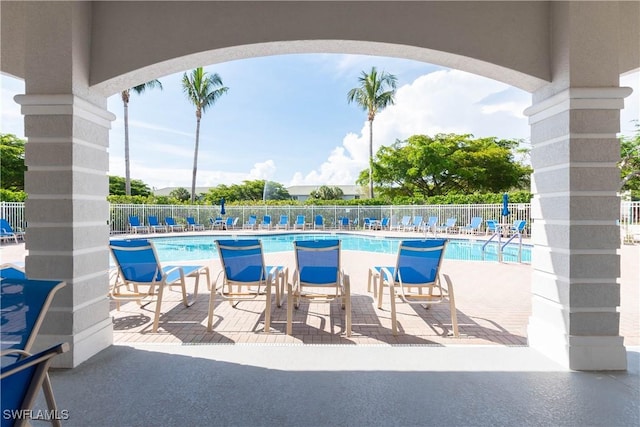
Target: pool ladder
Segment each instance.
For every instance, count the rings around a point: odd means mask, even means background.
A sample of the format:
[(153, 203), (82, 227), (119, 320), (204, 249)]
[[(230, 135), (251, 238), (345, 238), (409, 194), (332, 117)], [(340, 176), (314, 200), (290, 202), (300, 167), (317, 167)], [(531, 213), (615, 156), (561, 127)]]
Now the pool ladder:
[(482, 260), (485, 260), (485, 255), (486, 249), (490, 242), (492, 242), (495, 237), (497, 237), (497, 242), (496, 240), (498, 250), (497, 253), (498, 262), (503, 262), (503, 252), (507, 245), (513, 241), (518, 236), (518, 253), (517, 262), (520, 263), (522, 262), (522, 233), (518, 230), (503, 243), (502, 242), (502, 230), (496, 230), (492, 236), (483, 244), (482, 249)]

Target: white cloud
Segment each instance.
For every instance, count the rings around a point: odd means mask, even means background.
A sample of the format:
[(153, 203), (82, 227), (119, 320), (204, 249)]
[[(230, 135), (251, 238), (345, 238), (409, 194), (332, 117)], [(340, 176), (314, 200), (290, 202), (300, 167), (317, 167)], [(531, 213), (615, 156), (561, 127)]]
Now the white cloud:
[(270, 180), (273, 176), (276, 170), (275, 164), (273, 160), (267, 160), (267, 161), (255, 164), (249, 173), (246, 179), (253, 180)]
[[(502, 83), (457, 70), (440, 70), (417, 78), (413, 83), (398, 88), (395, 104), (378, 113), (374, 121), (374, 154), (381, 145), (390, 145), (398, 139), (403, 140), (414, 134), (459, 133), (471, 133), (478, 137), (495, 136), (506, 138), (528, 138), (529, 126), (522, 112), (530, 103), (530, 94), (513, 89)], [(366, 121), (358, 134), (350, 133), (345, 136), (341, 146), (336, 147), (318, 169), (307, 174), (295, 173), (291, 180), (291, 185), (340, 184), (353, 184), (360, 171), (368, 167), (369, 126)]]

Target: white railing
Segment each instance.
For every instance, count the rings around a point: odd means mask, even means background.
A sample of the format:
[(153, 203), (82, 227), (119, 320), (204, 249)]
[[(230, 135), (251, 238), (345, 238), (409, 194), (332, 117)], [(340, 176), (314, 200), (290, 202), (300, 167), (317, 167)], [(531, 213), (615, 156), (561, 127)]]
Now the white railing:
[(621, 204), (620, 229), (623, 242), (628, 243), (633, 243), (640, 240), (640, 201), (633, 202), (623, 201)]
[[(290, 223), (294, 221), (297, 215), (305, 215), (307, 222), (312, 222), (315, 215), (322, 215), (328, 227), (338, 224), (339, 218), (346, 217), (353, 223), (362, 225), (364, 218), (391, 218), (392, 222), (398, 221), (404, 216), (422, 215), (425, 220), (431, 216), (437, 216), (442, 224), (449, 217), (457, 217), (457, 225), (467, 225), (473, 216), (479, 216), (485, 219), (501, 219), (502, 204), (474, 204), (472, 205), (461, 205), (345, 206), (225, 206), (226, 216), (239, 217), (238, 224), (244, 224), (252, 214), (260, 218), (264, 215), (271, 215), (273, 223), (278, 223), (280, 215), (288, 215)], [(210, 218), (220, 217), (220, 206), (188, 205), (151, 205), (129, 204), (111, 204), (110, 209), (110, 230), (114, 234), (127, 232), (129, 215), (137, 215), (145, 224), (149, 215), (156, 215), (161, 222), (169, 216), (184, 224), (186, 216), (193, 216), (197, 222), (208, 225)], [(624, 240), (640, 240), (640, 202), (622, 202), (620, 219), (621, 235)], [(0, 217), (5, 218), (15, 228), (27, 229), (24, 211), (24, 202), (0, 202)], [(529, 233), (531, 221), (530, 215), (531, 209), (528, 203), (509, 205), (510, 214), (509, 221), (526, 220)]]

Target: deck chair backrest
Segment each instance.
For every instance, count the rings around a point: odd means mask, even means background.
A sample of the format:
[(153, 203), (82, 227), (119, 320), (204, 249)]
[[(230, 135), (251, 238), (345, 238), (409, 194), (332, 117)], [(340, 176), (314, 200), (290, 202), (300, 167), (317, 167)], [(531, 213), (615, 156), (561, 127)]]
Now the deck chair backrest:
[(451, 227), (455, 226), (456, 222), (457, 222), (457, 218), (453, 217), (450, 217), (449, 219), (448, 217), (445, 223), (446, 228), (447, 227)]
[(435, 282), (441, 265), (447, 241), (446, 239), (429, 239), (427, 240), (408, 240), (400, 242), (398, 253), (394, 281), (399, 282), (406, 286), (413, 284), (426, 284)]
[(317, 226), (323, 225), (323, 219), (322, 215), (316, 215), (315, 218), (315, 225), (319, 225)]
[(383, 219), (382, 217), (381, 224), (380, 222), (381, 227), (387, 227), (389, 224), (389, 219), (388, 217), (384, 217)]
[(401, 221), (401, 225), (404, 226), (408, 226), (410, 224), (411, 218), (410, 216), (403, 216)]
[(521, 232), (524, 230), (526, 224), (526, 220), (515, 220), (514, 223), (513, 228), (518, 231)]
[(0, 218), (0, 228), (2, 231), (10, 234), (14, 233), (14, 231), (12, 227), (6, 219), (2, 218), (1, 220)]
[(175, 222), (174, 218), (170, 217), (166, 217), (165, 219), (165, 223), (170, 226), (173, 226), (178, 225)]
[(348, 227), (349, 225), (349, 218), (345, 217), (341, 218), (341, 225), (345, 227)]
[(416, 226), (420, 226), (422, 224), (423, 218), (422, 216), (415, 216), (414, 218), (413, 225)]
[(9, 278), (3, 277), (0, 282), (0, 325), (0, 336), (1, 350), (16, 349), (30, 351), (31, 347), (56, 292), (66, 284), (62, 281), (40, 280), (33, 280), (21, 278)]
[(120, 273), (126, 281), (141, 283), (150, 283), (157, 282), (162, 280), (162, 269), (152, 242), (144, 239), (134, 240), (115, 240), (110, 242), (110, 250)]
[(187, 224), (191, 226), (196, 225), (198, 225), (197, 224), (194, 217), (186, 217)]
[(142, 225), (140, 222), (139, 217), (137, 216), (129, 216), (129, 224), (134, 227), (137, 227)]
[(478, 228), (482, 223), (483, 218), (481, 217), (472, 217), (471, 221), (470, 222), (470, 228)]
[(327, 240), (310, 240), (294, 241), (294, 247), (297, 271), (299, 272), (300, 284), (310, 286), (325, 286), (334, 285), (338, 286), (339, 282), (340, 264), (340, 240), (334, 239)]
[(251, 224), (255, 224), (257, 220), (257, 217), (254, 215), (250, 215), (249, 218), (248, 223)]
[(298, 215), (296, 218), (296, 224), (299, 225), (304, 225), (305, 223), (305, 216), (303, 215)]
[(438, 217), (436, 216), (431, 216), (428, 218), (427, 227), (433, 227), (437, 225), (438, 221)]
[(53, 358), (57, 355), (68, 351), (69, 347), (67, 343), (62, 343), (8, 365), (2, 367), (0, 371), (0, 387), (3, 391), (1, 395), (1, 406), (3, 411), (2, 426), (22, 425), (19, 421), (30, 421), (27, 419), (17, 420), (6, 416), (5, 412), (26, 416), (32, 408), (45, 380)]
[(24, 269), (13, 264), (2, 264), (0, 267), (0, 278), (19, 279), (26, 279), (26, 275)]
[(226, 226), (229, 227), (233, 226), (234, 224), (234, 218), (232, 217), (228, 217), (226, 220)]
[(150, 226), (156, 226), (160, 225), (158, 221), (158, 220), (157, 216), (148, 216), (148, 221)]
[(263, 218), (263, 223), (266, 224), (271, 224), (271, 216), (269, 215), (264, 215)]
[(288, 223), (288, 216), (286, 215), (281, 215), (279, 224), (282, 225), (287, 225)]
[(229, 282), (246, 283), (258, 283), (264, 281), (267, 277), (261, 242), (257, 239), (241, 240), (216, 240), (216, 244), (225, 275)]

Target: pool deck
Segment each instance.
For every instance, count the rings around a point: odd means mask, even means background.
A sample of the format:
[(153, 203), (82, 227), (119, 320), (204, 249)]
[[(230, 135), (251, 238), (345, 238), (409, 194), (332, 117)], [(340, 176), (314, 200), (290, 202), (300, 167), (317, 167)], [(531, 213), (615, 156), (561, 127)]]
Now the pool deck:
[[(227, 302), (216, 305), (215, 333), (205, 332), (208, 295), (203, 285), (197, 301), (190, 309), (179, 305), (177, 291), (168, 295), (176, 302), (166, 305), (157, 335), (150, 332), (151, 312), (130, 302), (119, 311), (113, 305), (114, 344), (73, 369), (55, 370), (50, 374), (59, 409), (69, 416), (63, 426), (174, 426), (195, 425), (252, 426), (526, 426), (636, 426), (640, 424), (640, 361), (638, 304), (640, 246), (622, 246), (620, 330), (627, 348), (627, 372), (574, 372), (556, 363), (525, 344), (530, 305), (531, 265), (444, 260), (443, 270), (454, 279), (460, 338), (445, 337), (450, 328), (447, 306), (434, 306), (428, 310), (399, 305), (400, 336), (391, 335), (388, 302), (379, 311), (365, 285), (369, 265), (393, 262), (394, 256), (344, 250), (342, 260), (353, 287), (353, 337), (340, 336), (344, 315), (337, 305), (320, 304), (304, 305), (296, 312), (294, 335), (284, 334), (286, 307), (274, 309), (271, 333), (262, 333), (264, 309), (259, 304), (243, 303), (233, 310)], [(24, 244), (6, 244), (0, 251), (3, 262), (24, 261)], [(292, 253), (267, 254), (268, 263), (292, 264)], [(46, 409), (41, 393), (34, 409)], [(217, 260), (209, 263), (215, 273), (220, 268)]]
[[(451, 323), (448, 304), (432, 305), (428, 310), (416, 305), (397, 304), (399, 335), (392, 335), (388, 295), (382, 309), (378, 309), (372, 293), (367, 292), (368, 269), (374, 265), (394, 265), (395, 255), (343, 250), (342, 267), (351, 278), (352, 310), (352, 337), (343, 334), (344, 312), (337, 304), (304, 303), (295, 311), (292, 336), (285, 335), (286, 315), (286, 299), (281, 308), (272, 307), (271, 331), (264, 333), (264, 302), (242, 302), (234, 309), (229, 303), (217, 302), (215, 309), (214, 332), (208, 333), (206, 329), (209, 292), (202, 282), (196, 303), (187, 309), (181, 304), (179, 290), (175, 287), (165, 294), (158, 333), (151, 332), (154, 303), (142, 308), (135, 302), (122, 303), (119, 310), (113, 301), (111, 307), (114, 329), (114, 344), (154, 343), (158, 344), (257, 343), (292, 344), (400, 345), (432, 345), (437, 346), (478, 345), (527, 346), (527, 325), (531, 310), (531, 264), (444, 260), (442, 271), (453, 279), (460, 338), (451, 337)], [(639, 287), (640, 279), (640, 245), (622, 245), (621, 250), (621, 280), (620, 332), (627, 347), (640, 345)], [(1, 245), (2, 262), (24, 262), (24, 243)], [(294, 262), (293, 251), (264, 254), (268, 265), (288, 265), (291, 276)], [(235, 230), (217, 231), (166, 233), (174, 236), (236, 234), (274, 234), (275, 231)], [(367, 231), (366, 234), (394, 237), (416, 237), (424, 234), (409, 232)], [(210, 267), (213, 281), (221, 270), (219, 260), (201, 261)], [(448, 237), (484, 239), (488, 236), (454, 235)]]

